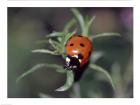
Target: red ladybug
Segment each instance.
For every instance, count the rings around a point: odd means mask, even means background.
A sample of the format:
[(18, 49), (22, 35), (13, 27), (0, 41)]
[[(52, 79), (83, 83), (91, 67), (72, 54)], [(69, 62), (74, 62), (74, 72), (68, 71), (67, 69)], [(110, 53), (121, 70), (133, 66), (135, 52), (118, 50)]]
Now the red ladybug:
[(68, 41), (66, 45), (66, 55), (67, 55), (64, 68), (68, 69), (69, 70), (77, 70), (85, 65), (89, 60), (90, 54), (91, 56), (92, 48), (92, 43), (89, 39), (88, 37), (80, 35), (73, 35)]

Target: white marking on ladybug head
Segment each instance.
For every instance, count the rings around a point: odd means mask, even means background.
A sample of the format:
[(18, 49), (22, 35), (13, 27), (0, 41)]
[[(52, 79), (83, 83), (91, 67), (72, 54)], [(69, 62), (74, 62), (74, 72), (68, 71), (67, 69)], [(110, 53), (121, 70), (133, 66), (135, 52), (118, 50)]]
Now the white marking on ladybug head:
[(78, 53), (78, 50), (73, 50), (72, 52), (74, 53)]
[(78, 59), (81, 64), (82, 60), (80, 59)]
[(78, 58), (78, 55), (77, 55), (72, 56)]
[(66, 58), (66, 62), (70, 62), (70, 60), (67, 56)]

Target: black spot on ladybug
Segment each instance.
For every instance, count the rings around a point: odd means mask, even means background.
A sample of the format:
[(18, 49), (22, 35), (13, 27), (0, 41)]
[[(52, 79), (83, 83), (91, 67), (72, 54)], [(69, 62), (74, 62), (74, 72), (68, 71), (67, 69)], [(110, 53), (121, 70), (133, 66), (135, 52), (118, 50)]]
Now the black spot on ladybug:
[(86, 46), (82, 43), (80, 43), (80, 46), (82, 47)]
[(70, 46), (73, 46), (75, 44), (71, 43)]
[(78, 59), (83, 59), (83, 55), (82, 54), (78, 54)]

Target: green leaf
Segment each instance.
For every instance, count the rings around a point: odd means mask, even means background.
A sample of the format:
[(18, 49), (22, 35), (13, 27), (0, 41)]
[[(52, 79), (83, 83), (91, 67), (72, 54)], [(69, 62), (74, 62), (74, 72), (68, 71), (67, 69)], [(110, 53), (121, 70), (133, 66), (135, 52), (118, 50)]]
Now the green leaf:
[(35, 49), (37, 50), (32, 50), (33, 53), (45, 53), (53, 55), (61, 55), (56, 52), (57, 51), (52, 51), (45, 49)]
[(61, 46), (62, 45), (58, 42), (54, 40), (53, 41), (50, 37), (49, 42), (55, 50), (59, 50)]
[(110, 75), (107, 71), (108, 70), (106, 70), (99, 66), (95, 64), (91, 64), (89, 65), (91, 69), (92, 67), (92, 69), (100, 72), (106, 75), (109, 80), (109, 81), (111, 84), (114, 90), (115, 90), (115, 86), (113, 81)]
[(88, 24), (89, 20), (90, 19), (86, 16), (84, 20), (84, 25), (85, 23), (84, 28), (84, 30), (82, 30), (82, 35), (84, 36), (88, 36), (89, 30)]
[(59, 37), (63, 36), (64, 33), (62, 32), (53, 32), (51, 33), (47, 35), (46, 34), (46, 38), (48, 38)]
[(49, 42), (54, 49), (58, 49), (58, 45), (55, 43), (54, 42), (50, 37)]
[(64, 31), (62, 32), (68, 33), (70, 29), (71, 27), (72, 29), (72, 26), (77, 22), (75, 21), (77, 20), (73, 19), (69, 21), (64, 28)]
[(72, 32), (67, 34), (64, 41), (64, 48), (66, 44), (70, 37), (71, 37), (76, 33), (77, 29), (76, 29)]
[(67, 79), (65, 84), (61, 87), (55, 90), (56, 91), (65, 91), (69, 89), (72, 85), (74, 81), (74, 75), (72, 70), (68, 71), (67, 72)]
[(17, 78), (16, 83), (17, 83), (26, 76), (38, 70), (43, 67), (48, 67), (58, 69), (62, 69), (62, 67), (58, 65), (54, 64), (38, 64), (34, 66), (30, 69)]
[(84, 18), (83, 17), (77, 9), (73, 8), (71, 9), (73, 13), (79, 22), (82, 32), (83, 36), (84, 34), (85, 29), (85, 25)]
[(84, 18), (80, 13), (78, 10), (73, 8), (72, 11), (75, 16), (77, 19), (80, 25), (82, 33), (82, 35), (87, 36), (88, 36), (89, 30), (90, 27), (95, 18), (95, 16), (94, 16), (89, 20), (87, 16), (84, 20)]
[(93, 16), (89, 21), (89, 18), (87, 16), (84, 21), (85, 21), (85, 24), (83, 32), (84, 34), (82, 35), (87, 36), (88, 36), (89, 30), (91, 25), (95, 18), (95, 16)]
[(66, 73), (66, 70), (62, 68), (61, 69), (59, 68), (55, 70), (57, 71), (55, 72), (62, 73)]
[(90, 27), (95, 19), (96, 17), (97, 16), (93, 16), (88, 23), (88, 27)]
[(108, 33), (102, 33), (91, 36), (90, 37), (91, 40), (93, 40), (97, 38), (108, 37), (113, 36), (111, 37), (116, 36), (122, 36), (118, 33), (110, 32)]
[(62, 40), (60, 44), (60, 48), (58, 49), (61, 55), (64, 56), (65, 52), (65, 46), (70, 37), (74, 35), (76, 33), (76, 29), (71, 33), (66, 33), (68, 34), (64, 36), (63, 35)]

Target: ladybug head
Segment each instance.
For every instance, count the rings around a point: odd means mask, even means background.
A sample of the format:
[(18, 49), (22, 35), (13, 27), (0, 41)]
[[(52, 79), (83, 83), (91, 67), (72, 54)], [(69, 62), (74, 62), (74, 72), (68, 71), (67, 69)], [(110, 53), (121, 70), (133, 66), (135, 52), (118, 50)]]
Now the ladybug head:
[(74, 55), (75, 56), (69, 56), (69, 54), (66, 58), (64, 69), (65, 68), (69, 70), (75, 70), (79, 69), (80, 65), (80, 58), (79, 60), (78, 56)]

